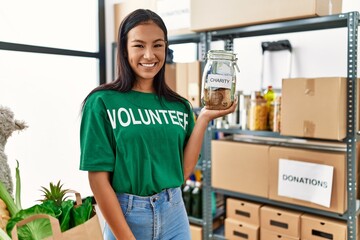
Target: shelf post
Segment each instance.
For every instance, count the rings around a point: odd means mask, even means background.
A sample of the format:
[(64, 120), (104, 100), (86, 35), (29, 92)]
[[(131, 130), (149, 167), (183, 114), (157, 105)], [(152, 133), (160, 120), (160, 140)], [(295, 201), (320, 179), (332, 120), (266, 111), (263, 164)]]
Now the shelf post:
[(213, 224), (212, 209), (212, 197), (211, 174), (211, 143), (212, 137), (212, 133), (210, 123), (204, 136), (203, 147), (202, 167), (203, 175), (203, 199), (202, 203), (203, 225), (203, 240), (212, 239), (212, 234), (213, 230), (212, 228)]
[(357, 12), (350, 12), (347, 19), (348, 29), (347, 68), (347, 135), (346, 139), (347, 149), (347, 175), (348, 215), (348, 220), (347, 224), (348, 228), (348, 240), (356, 240), (356, 215), (357, 211), (356, 206), (357, 199), (356, 198), (356, 159), (357, 151), (356, 147), (357, 115), (357, 84), (357, 45), (359, 13)]

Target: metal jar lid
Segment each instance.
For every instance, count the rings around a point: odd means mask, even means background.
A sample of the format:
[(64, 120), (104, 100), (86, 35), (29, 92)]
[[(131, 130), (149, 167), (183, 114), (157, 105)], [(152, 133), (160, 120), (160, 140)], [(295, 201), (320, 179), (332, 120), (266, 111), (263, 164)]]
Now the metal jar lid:
[(207, 59), (217, 60), (226, 60), (235, 61), (237, 60), (236, 55), (236, 54), (231, 51), (221, 50), (209, 50), (207, 54)]

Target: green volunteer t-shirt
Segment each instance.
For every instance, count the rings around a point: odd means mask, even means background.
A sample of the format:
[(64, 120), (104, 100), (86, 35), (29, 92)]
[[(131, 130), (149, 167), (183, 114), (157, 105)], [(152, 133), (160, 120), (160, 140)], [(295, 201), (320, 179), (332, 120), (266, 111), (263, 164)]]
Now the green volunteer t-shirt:
[(190, 107), (186, 108), (182, 102), (171, 102), (163, 100), (163, 105), (155, 94), (132, 91), (125, 93), (109, 90), (103, 90), (94, 93), (88, 98), (83, 110), (80, 132), (80, 142), (81, 148), (80, 169), (88, 171), (103, 171), (112, 172), (112, 185), (116, 193), (127, 193), (142, 196), (148, 196), (160, 192), (166, 188), (180, 187), (184, 182), (183, 171), (183, 154), (185, 146), (194, 126), (194, 115)]

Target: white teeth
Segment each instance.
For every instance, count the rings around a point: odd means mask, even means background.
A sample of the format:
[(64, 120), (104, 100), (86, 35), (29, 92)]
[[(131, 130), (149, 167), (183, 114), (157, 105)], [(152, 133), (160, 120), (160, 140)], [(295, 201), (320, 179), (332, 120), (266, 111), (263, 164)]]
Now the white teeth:
[(151, 67), (155, 66), (155, 63), (149, 64), (142, 63), (141, 65), (145, 67)]

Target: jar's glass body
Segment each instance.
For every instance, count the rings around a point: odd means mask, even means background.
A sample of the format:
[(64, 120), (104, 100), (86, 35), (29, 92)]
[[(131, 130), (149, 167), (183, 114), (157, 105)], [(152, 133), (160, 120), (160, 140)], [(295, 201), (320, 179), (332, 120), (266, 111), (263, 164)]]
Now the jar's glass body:
[(281, 98), (280, 96), (276, 98), (272, 103), (269, 110), (269, 122), (270, 130), (274, 132), (280, 132), (280, 125), (281, 107)]
[(249, 115), (251, 99), (251, 95), (249, 94), (245, 95), (243, 94), (241, 95), (240, 96), (240, 104), (239, 111), (240, 117), (239, 115), (241, 128), (243, 130), (249, 130)]
[(249, 130), (267, 130), (268, 128), (268, 107), (267, 102), (263, 97), (259, 91), (254, 91), (251, 97), (251, 100), (249, 112)]
[(235, 54), (230, 51), (218, 50), (209, 50), (207, 56), (207, 61), (203, 72), (202, 79), (201, 104), (206, 107), (205, 108), (213, 110), (219, 110), (226, 109), (230, 107), (234, 101), (234, 96), (236, 85), (236, 71), (235, 73), (236, 59), (237, 61)]

